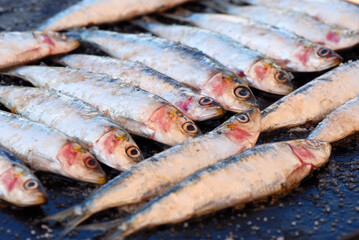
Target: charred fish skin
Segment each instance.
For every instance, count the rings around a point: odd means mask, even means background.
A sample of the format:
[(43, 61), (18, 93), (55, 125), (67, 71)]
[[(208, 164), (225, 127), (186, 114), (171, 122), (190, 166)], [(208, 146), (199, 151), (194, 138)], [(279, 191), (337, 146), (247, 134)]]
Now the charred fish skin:
[(20, 161), (14, 154), (0, 147), (0, 199), (4, 200), (16, 206), (21, 207), (26, 207), (38, 205), (41, 205), (47, 202), (47, 195), (45, 190), (41, 183), (33, 173), (24, 165)]
[(186, 85), (190, 86), (196, 91), (200, 93), (211, 97), (218, 101), (226, 110), (238, 112), (254, 107), (258, 107), (255, 97), (244, 81), (221, 64), (203, 53), (178, 43), (154, 37), (147, 34), (128, 34), (105, 31), (89, 31), (80, 32), (79, 36), (81, 40), (93, 44), (111, 56), (125, 60), (137, 61), (142, 63)]
[(143, 20), (141, 21), (136, 21), (137, 24), (152, 33), (160, 37), (162, 37), (172, 41), (178, 41), (190, 47), (195, 48), (205, 53), (216, 60), (221, 63), (239, 76), (245, 76), (250, 86), (267, 92), (278, 94), (285, 95), (293, 91), (293, 85), (291, 84), (292, 74), (283, 70), (277, 65), (266, 59), (260, 54), (232, 40), (226, 36), (215, 33), (207, 30), (189, 26), (179, 25), (167, 25), (149, 20)]
[(51, 172), (77, 180), (100, 184), (106, 183), (106, 177), (104, 172), (95, 158), (77, 143), (75, 142), (65, 134), (49, 128), (42, 124), (30, 121), (17, 115), (1, 111), (0, 114), (0, 144), (17, 155), (21, 160), (35, 170)]
[(72, 230), (80, 223), (95, 213), (111, 207), (117, 207), (142, 202), (142, 201), (156, 196), (172, 185), (173, 185), (196, 171), (212, 164), (231, 155), (242, 152), (255, 145), (260, 131), (260, 110), (257, 108), (252, 108), (234, 116), (212, 131), (202, 136), (187, 141), (177, 145), (143, 161), (124, 173), (115, 178), (99, 190), (95, 192), (86, 200), (82, 203), (64, 211), (47, 218), (47, 220), (52, 220), (61, 221), (67, 219), (67, 227), (64, 232), (65, 234)]
[(94, 106), (125, 129), (131, 133), (155, 140), (168, 145), (173, 145), (199, 135), (200, 131), (193, 121), (184, 116), (180, 111), (161, 98), (149, 93), (125, 84), (121, 84), (120, 80), (112, 79), (104, 74), (99, 74), (61, 67), (31, 66), (26, 66), (13, 69), (5, 74), (21, 77), (29, 81), (34, 85), (59, 91), (80, 99)]
[(211, 213), (218, 210), (264, 198), (270, 195), (288, 191), (294, 187), (314, 170), (318, 168), (327, 162), (331, 152), (331, 147), (328, 143), (315, 140), (294, 140), (285, 142), (266, 144), (250, 149), (245, 152), (226, 159), (206, 168), (200, 170), (182, 181), (157, 198), (150, 202), (137, 212), (125, 220), (106, 240), (120, 239), (142, 229), (170, 223), (177, 223), (193, 217)]
[(143, 155), (136, 144), (128, 133), (117, 124), (111, 121), (96, 109), (90, 105), (85, 103), (78, 99), (72, 98), (65, 95), (44, 89), (12, 86), (0, 86), (0, 102), (9, 109), (16, 113), (26, 117), (34, 121), (40, 122), (54, 129), (56, 129), (81, 142), (98, 160), (111, 167), (121, 170), (126, 170), (136, 164), (143, 159)]
[(112, 78), (121, 79), (121, 82), (127, 83), (161, 97), (166, 100), (180, 110), (186, 116), (195, 121), (202, 121), (221, 116), (226, 112), (215, 99), (199, 94), (190, 89), (180, 84), (171, 78), (141, 64), (140, 63), (106, 57), (101, 57), (92, 55), (78, 54), (71, 54), (55, 60), (55, 61), (72, 68), (82, 69), (91, 72), (104, 73), (108, 75)]
[(106, 23), (110, 23), (129, 19), (141, 15), (153, 12), (163, 11), (191, 0), (154, 0), (150, 1), (144, 0), (120, 0), (122, 1), (114, 0), (82, 0), (82, 1), (57, 14), (48, 20), (38, 28), (39, 30), (50, 31), (48, 30), (57, 31), (77, 27), (81, 27), (89, 25), (94, 25)]
[(330, 49), (300, 37), (293, 33), (269, 26), (265, 24), (253, 21), (247, 18), (237, 16), (221, 14), (201, 13), (186, 13), (177, 15), (166, 15), (174, 18), (178, 18), (202, 28), (220, 33), (227, 36), (240, 43), (270, 58), (284, 69), (295, 72), (311, 72), (324, 70), (335, 66), (341, 63), (342, 59), (339, 55)]
[(307, 139), (315, 139), (323, 141), (326, 141), (330, 143), (335, 142), (348, 136), (353, 134), (359, 130), (359, 95), (338, 108), (332, 112), (321, 122), (318, 125), (310, 134)]
[(285, 128), (302, 125), (309, 121), (313, 122), (317, 122), (321, 120), (332, 111), (359, 94), (359, 86), (357, 77), (359, 74), (359, 61), (353, 61), (342, 64), (338, 67), (309, 82), (288, 95), (282, 98), (262, 111), (262, 131), (270, 131), (281, 128)]
[(33, 61), (51, 55), (69, 52), (77, 48), (79, 45), (78, 41), (73, 39), (69, 39), (64, 35), (59, 33), (53, 32), (45, 32), (47, 33), (39, 32), (0, 32), (0, 69), (8, 68), (17, 65)]

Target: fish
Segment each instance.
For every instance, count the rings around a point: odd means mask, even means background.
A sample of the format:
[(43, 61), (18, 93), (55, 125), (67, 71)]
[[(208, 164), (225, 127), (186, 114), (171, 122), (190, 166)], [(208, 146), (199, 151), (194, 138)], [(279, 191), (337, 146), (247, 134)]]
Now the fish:
[(326, 24), (338, 27), (359, 31), (359, 7), (356, 5), (345, 1), (337, 0), (304, 0), (300, 1), (284, 0), (276, 0), (272, 1), (260, 0), (245, 0), (247, 3), (269, 7), (275, 6), (277, 8), (286, 9), (305, 13), (313, 17)]
[(77, 140), (84, 146), (101, 162), (109, 166), (122, 171), (129, 169), (143, 159), (143, 155), (137, 145), (128, 133), (120, 126), (109, 119), (92, 106), (80, 100), (49, 90), (31, 87), (9, 86), (0, 86), (0, 103), (15, 113), (19, 114), (33, 121), (40, 122), (51, 128), (58, 130)]
[(108, 31), (94, 30), (86, 30), (75, 33), (68, 33), (81, 39), (81, 41), (88, 42), (96, 46), (111, 56), (125, 60), (137, 61), (160, 72), (193, 89), (197, 92), (206, 95), (215, 99), (227, 110), (235, 112), (239, 112), (257, 106), (256, 99), (244, 80), (213, 59), (203, 53), (178, 43), (159, 38), (154, 37), (147, 34), (127, 34)]
[(39, 30), (50, 31), (48, 30), (57, 31), (77, 27), (83, 27), (89, 25), (95, 25), (107, 23), (111, 23), (130, 19), (137, 16), (148, 14), (148, 13), (164, 11), (171, 8), (186, 2), (192, 1), (194, 0), (150, 0), (152, 1), (140, 0), (83, 0), (58, 13), (46, 21), (38, 27)]
[(69, 39), (63, 34), (55, 32), (48, 32), (30, 31), (28, 32), (0, 32), (0, 69), (3, 69), (26, 63), (46, 57), (52, 55), (69, 52), (79, 47), (79, 42), (73, 39)]
[(308, 137), (308, 139), (315, 139), (331, 143), (342, 139), (359, 131), (359, 96), (356, 96), (326, 116), (324, 120), (318, 124)]
[(226, 208), (235, 206), (239, 208), (250, 202), (263, 199), (272, 195), (285, 194), (297, 186), (299, 182), (328, 161), (331, 151), (331, 147), (329, 143), (313, 140), (301, 139), (260, 145), (245, 152), (231, 157), (198, 171), (180, 182), (127, 218), (107, 234), (106, 240), (122, 239), (140, 230), (160, 225), (177, 223), (195, 217), (211, 213)]
[(21, 161), (30, 166), (33, 171), (42, 171), (54, 173), (76, 180), (99, 184), (104, 184), (106, 181), (106, 175), (97, 161), (89, 152), (73, 139), (62, 133), (56, 130), (51, 129), (40, 123), (31, 121), (23, 117), (10, 113), (4, 111), (0, 111), (0, 145), (17, 155)]
[(41, 183), (33, 173), (12, 153), (8, 151), (2, 147), (0, 147), (0, 199), (12, 204), (18, 207), (27, 207), (32, 206), (41, 205), (46, 203), (48, 198), (47, 194), (44, 188)]
[(311, 41), (325, 46), (333, 50), (341, 50), (353, 47), (359, 43), (359, 31), (356, 31), (342, 28), (334, 27), (327, 25), (304, 13), (289, 10), (277, 9), (279, 8), (260, 6), (256, 5), (250, 6), (238, 6), (232, 5), (223, 1), (216, 0), (215, 6), (220, 8), (223, 12), (234, 15), (244, 17), (290, 31)]
[(312, 72), (319, 71), (331, 68), (341, 63), (343, 59), (334, 51), (324, 46), (315, 43), (301, 37), (293, 33), (280, 29), (242, 17), (230, 15), (210, 13), (194, 13), (186, 11), (175, 14), (166, 14), (165, 16), (172, 18), (181, 20), (211, 31), (214, 31), (229, 37), (234, 40), (270, 58), (277, 64), (288, 71), (297, 72)]
[(45, 218), (44, 221), (62, 221), (67, 220), (66, 227), (61, 236), (65, 235), (86, 219), (95, 213), (109, 208), (122, 206), (139, 203), (156, 196), (161, 193), (166, 189), (198, 170), (214, 163), (229, 156), (242, 152), (254, 146), (259, 135), (260, 129), (260, 112), (259, 108), (252, 108), (233, 116), (221, 125), (212, 131), (206, 134), (177, 145), (153, 156), (143, 161), (124, 173), (120, 175), (112, 180), (102, 188), (90, 195), (85, 201), (66, 210)]
[(196, 27), (181, 25), (168, 25), (152, 21), (149, 19), (144, 19), (135, 22), (137, 25), (158, 36), (173, 41), (177, 41), (190, 47), (195, 48), (205, 53), (225, 66), (238, 75), (246, 78), (249, 86), (268, 92), (276, 94), (285, 95), (293, 91), (293, 86), (291, 82), (293, 75), (289, 72), (284, 71), (277, 65), (262, 55), (234, 41), (228, 37), (217, 33)]
[(184, 86), (171, 78), (156, 71), (138, 62), (134, 62), (107, 57), (102, 57), (93, 55), (77, 54), (71, 54), (54, 60), (57, 62), (72, 68), (80, 69), (91, 72), (102, 73), (109, 75), (112, 78), (121, 79), (122, 82), (130, 84), (161, 97), (166, 100), (181, 111), (187, 117), (195, 121), (202, 121), (214, 118), (217, 118), (224, 115), (225, 111), (217, 101), (207, 96), (195, 92), (191, 89)]
[(359, 61), (351, 61), (341, 65), (309, 82), (271, 105), (262, 111), (262, 131), (272, 131), (281, 128), (287, 128), (301, 125), (310, 122), (318, 122), (325, 118), (326, 115), (346, 102), (359, 94), (359, 84), (358, 80), (359, 72)]
[(90, 104), (98, 109), (115, 122), (131, 133), (144, 137), (169, 145), (174, 145), (184, 141), (189, 138), (198, 136), (201, 132), (194, 122), (187, 118), (177, 109), (161, 98), (152, 94), (131, 86), (123, 84), (120, 80), (113, 79), (104, 74), (92, 73), (84, 71), (62, 67), (34, 66), (24, 66), (9, 70), (6, 74), (19, 77), (29, 81), (34, 85), (39, 87), (52, 89), (80, 99)]

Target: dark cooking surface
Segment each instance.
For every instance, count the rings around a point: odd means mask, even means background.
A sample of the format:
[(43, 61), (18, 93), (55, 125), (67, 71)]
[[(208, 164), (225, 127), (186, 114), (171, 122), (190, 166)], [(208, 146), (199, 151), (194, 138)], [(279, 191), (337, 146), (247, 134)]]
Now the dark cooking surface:
[[(153, 230), (139, 233), (128, 239), (278, 239), (338, 239), (359, 229), (359, 139), (357, 134), (333, 145), (333, 151), (328, 164), (305, 181), (295, 190), (288, 195), (277, 200), (273, 199), (259, 203), (251, 204), (242, 210), (228, 209), (205, 217), (174, 225), (160, 227)], [(0, 207), (0, 239), (52, 239), (62, 230), (61, 226), (47, 223), (34, 225), (34, 221), (48, 215), (53, 214), (82, 201), (96, 186), (89, 184), (80, 183), (46, 173), (37, 173), (39, 177), (47, 189), (50, 197), (48, 204), (41, 207), (22, 209), (11, 207)], [(9, 30), (27, 30), (33, 28), (50, 16), (77, 1), (65, 0), (0, 0), (0, 31)], [(264, 134), (260, 136), (259, 143), (300, 138), (305, 138), (313, 126), (309, 125), (293, 131), (281, 131), (273, 133)], [(165, 146), (140, 138), (135, 139), (147, 157), (164, 149)], [(75, 232), (64, 239), (101, 239), (102, 232), (79, 231)], [(92, 217), (89, 222), (96, 222), (119, 216), (116, 210), (109, 210)], [(279, 97), (255, 91), (262, 108), (279, 98)], [(100, 28), (119, 31), (139, 31), (127, 23), (102, 26)], [(218, 125), (231, 115), (227, 113), (226, 118), (198, 124), (203, 131), (208, 131)], [(319, 75), (320, 74), (296, 74), (296, 84), (299, 86)], [(12, 84), (31, 85), (18, 79), (0, 76), (0, 84)], [(350, 59), (359, 59), (359, 47), (342, 53), (346, 61)], [(101, 52), (87, 46), (75, 51), (90, 53), (101, 54)], [(115, 176), (118, 172), (105, 168), (111, 177)], [(351, 239), (359, 239), (359, 235), (351, 237)], [(48, 60), (44, 60), (48, 64), (52, 63)]]

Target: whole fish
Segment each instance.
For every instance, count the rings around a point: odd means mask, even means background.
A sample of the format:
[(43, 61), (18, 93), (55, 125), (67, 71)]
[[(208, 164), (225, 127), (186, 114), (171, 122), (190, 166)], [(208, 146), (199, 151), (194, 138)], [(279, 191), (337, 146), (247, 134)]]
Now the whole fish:
[(54, 220), (59, 221), (68, 220), (67, 227), (63, 233), (63, 236), (73, 229), (80, 223), (95, 213), (111, 207), (118, 207), (141, 202), (145, 200), (156, 196), (166, 189), (198, 170), (214, 163), (231, 155), (242, 152), (255, 145), (260, 131), (260, 110), (257, 108), (252, 108), (234, 116), (212, 131), (202, 136), (192, 139), (168, 149), (138, 164), (131, 169), (115, 178), (105, 186), (92, 194), (89, 198), (82, 203), (62, 212), (46, 218), (46, 220)]
[(196, 93), (191, 89), (184, 86), (169, 77), (149, 68), (138, 62), (134, 62), (107, 57), (103, 57), (91, 55), (79, 54), (71, 54), (55, 60), (64, 65), (74, 68), (82, 69), (91, 72), (104, 73), (108, 75), (112, 78), (121, 79), (122, 82), (130, 84), (161, 97), (166, 100), (181, 111), (185, 115), (191, 119), (197, 121), (202, 121), (221, 116), (225, 113), (225, 110), (221, 107), (219, 103), (212, 98)]
[(154, 95), (128, 85), (121, 84), (121, 80), (112, 79), (104, 74), (89, 73), (84, 71), (61, 67), (33, 66), (25, 66), (10, 70), (7, 74), (17, 76), (30, 81), (33, 85), (56, 90), (78, 98), (96, 107), (102, 112), (127, 130), (134, 134), (149, 138), (170, 145), (174, 145), (187, 139), (199, 135), (200, 131), (194, 123), (175, 108), (164, 100)]
[(308, 137), (310, 139), (315, 139), (328, 142), (334, 142), (344, 138), (355, 133), (355, 132), (359, 131), (359, 95), (338, 108), (332, 112), (321, 122), (318, 125), (311, 133)]
[(20, 116), (2, 111), (0, 111), (0, 145), (16, 154), (20, 159), (34, 170), (51, 172), (77, 180), (100, 184), (104, 184), (106, 180), (105, 174), (98, 162), (93, 156), (72, 139), (60, 132), (49, 128), (42, 124), (28, 120)]
[(81, 27), (89, 25), (96, 25), (106, 23), (110, 23), (130, 19), (137, 16), (155, 12), (163, 11), (186, 2), (191, 1), (189, 0), (130, 0), (83, 0), (52, 17), (39, 27), (39, 29), (48, 31), (49, 30), (62, 30), (75, 27)]
[(84, 31), (78, 34), (81, 40), (94, 44), (105, 52), (114, 57), (126, 60), (138, 61), (178, 81), (191, 87), (198, 92), (216, 99), (225, 109), (236, 112), (248, 109), (257, 106), (255, 98), (245, 82), (218, 62), (202, 53), (186, 46), (177, 43), (143, 34), (126, 34), (107, 31)]
[(47, 202), (47, 195), (44, 188), (41, 183), (33, 173), (24, 165), (19, 161), (15, 155), (8, 151), (0, 147), (0, 199), (10, 203), (19, 207), (25, 207), (39, 205), (43, 204)]
[(142, 27), (158, 36), (174, 41), (178, 41), (181, 43), (197, 49), (205, 53), (218, 61), (240, 76), (246, 77), (250, 86), (267, 92), (278, 94), (285, 95), (292, 91), (293, 91), (293, 85), (291, 84), (292, 74), (283, 70), (277, 65), (265, 58), (260, 54), (238, 43), (223, 35), (213, 32), (195, 27), (180, 25), (166, 25), (158, 22), (154, 22), (149, 20), (135, 22)]
[(285, 69), (297, 72), (311, 72), (324, 70), (338, 65), (343, 59), (337, 53), (323, 46), (302, 38), (290, 32), (286, 31), (242, 17), (230, 15), (207, 13), (190, 13), (186, 12), (173, 15), (167, 14), (167, 16), (188, 22), (202, 28), (220, 33), (227, 36), (240, 43), (272, 59), (276, 63)]
[(228, 207), (244, 205), (249, 202), (262, 199), (274, 194), (286, 193), (298, 185), (300, 181), (327, 162), (331, 152), (331, 147), (329, 143), (313, 140), (293, 140), (290, 141), (260, 145), (241, 154), (235, 155), (197, 172), (182, 181), (157, 198), (150, 202), (134, 214), (130, 216), (108, 234), (107, 240), (121, 239), (143, 229), (165, 224), (181, 222), (190, 218), (214, 212)]
[(338, 67), (320, 76), (304, 85), (293, 92), (274, 103), (262, 111), (262, 131), (268, 131), (280, 128), (298, 126), (310, 121), (315, 122), (322, 120), (326, 115), (346, 102), (359, 94), (359, 60), (342, 64)]
[(126, 170), (128, 169), (143, 159), (142, 154), (138, 147), (129, 134), (118, 125), (110, 120), (93, 107), (78, 99), (72, 98), (65, 95), (44, 89), (13, 86), (0, 86), (0, 103), (13, 111), (34, 121), (40, 122), (54, 129), (58, 130), (79, 141), (99, 160), (105, 164), (119, 170)]
[(244, 1), (251, 4), (262, 5), (268, 7), (273, 7), (297, 11), (299, 12), (303, 12), (314, 17), (324, 23), (330, 25), (349, 29), (359, 31), (359, 6), (340, 0), (304, 0), (300, 1), (286, 0), (275, 0), (271, 1), (263, 0), (246, 0)]
[(47, 56), (56, 54), (65, 53), (77, 48), (80, 44), (75, 40), (71, 39), (67, 39), (65, 35), (59, 33), (53, 32), (45, 32), (47, 33), (39, 32), (0, 32), (0, 69), (6, 68), (22, 64), (46, 57)]
[(355, 31), (341, 28), (337, 28), (327, 25), (304, 13), (270, 7), (260, 6), (236, 6), (222, 1), (216, 0), (216, 6), (220, 6), (221, 10), (227, 13), (243, 17), (245, 17), (283, 29), (293, 32), (298, 35), (317, 43), (324, 45), (334, 50), (339, 50), (353, 47), (359, 43), (359, 31)]

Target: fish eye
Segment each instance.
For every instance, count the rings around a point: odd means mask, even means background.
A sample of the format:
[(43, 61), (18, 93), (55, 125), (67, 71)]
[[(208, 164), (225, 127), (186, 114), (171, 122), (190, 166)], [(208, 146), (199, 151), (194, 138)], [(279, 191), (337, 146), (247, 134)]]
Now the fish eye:
[(187, 122), (183, 124), (182, 127), (186, 132), (191, 133), (197, 133), (198, 130), (195, 124), (191, 122)]
[(32, 190), (38, 188), (38, 184), (39, 185), (37, 181), (32, 179), (27, 180), (24, 184), (24, 188), (27, 190)]
[(234, 91), (235, 96), (241, 98), (245, 99), (249, 98), (250, 94), (249, 90), (245, 87), (240, 86), (240, 87), (235, 88)]
[(287, 73), (283, 71), (277, 71), (275, 74), (275, 79), (280, 82), (284, 82), (288, 81), (289, 78)]
[(87, 157), (84, 161), (85, 165), (89, 168), (96, 168), (98, 165), (97, 161), (93, 158), (91, 157)]
[(140, 150), (136, 147), (134, 146), (132, 146), (126, 149), (126, 153), (129, 157), (134, 158), (136, 158), (140, 156), (141, 155)]
[(239, 114), (237, 117), (238, 121), (242, 123), (248, 123), (250, 121), (250, 117), (246, 114)]
[(199, 101), (200, 105), (205, 106), (211, 105), (213, 103), (213, 99), (208, 97), (201, 97)]
[(327, 48), (321, 47), (317, 50), (317, 55), (321, 57), (327, 57), (331, 55), (331, 51)]

